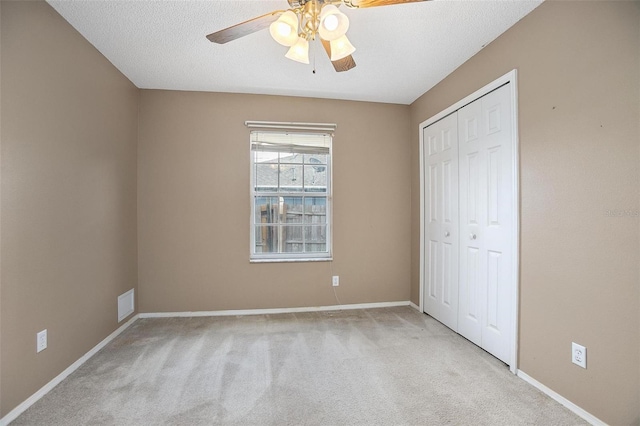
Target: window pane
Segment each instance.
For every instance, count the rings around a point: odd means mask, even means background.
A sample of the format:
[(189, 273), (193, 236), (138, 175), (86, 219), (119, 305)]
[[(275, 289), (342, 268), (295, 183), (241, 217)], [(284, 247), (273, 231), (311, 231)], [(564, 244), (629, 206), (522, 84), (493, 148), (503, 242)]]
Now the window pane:
[(255, 170), (254, 175), (255, 183), (254, 181), (256, 191), (266, 191), (273, 192), (277, 191), (278, 185), (278, 164), (255, 164)]
[(280, 153), (280, 162), (283, 163), (296, 163), (301, 164), (303, 161), (303, 154), (297, 153)]
[(303, 197), (282, 197), (283, 201), (282, 212), (283, 217), (282, 218), (283, 223), (303, 223)]
[(326, 192), (327, 188), (327, 166), (304, 165), (304, 184), (306, 192)]
[(278, 197), (255, 197), (255, 212), (254, 223), (257, 224), (278, 223), (279, 207)]
[[(304, 157), (304, 164), (320, 165), (324, 165), (327, 164), (328, 155), (326, 154), (305, 154)], [(319, 169), (323, 169), (321, 168), (323, 167), (319, 166)]]
[(284, 243), (282, 248), (283, 252), (288, 253), (299, 253), (303, 252), (304, 247), (303, 240), (303, 226), (288, 225), (284, 225), (282, 228), (282, 236)]
[(326, 243), (326, 226), (305, 226), (305, 252), (327, 252)]
[(302, 191), (303, 175), (303, 165), (286, 165), (280, 164), (280, 191), (283, 192)]
[(278, 226), (255, 226), (255, 253), (278, 253)]
[(254, 160), (256, 164), (265, 163), (277, 163), (278, 161), (278, 154), (277, 152), (273, 152), (255, 151), (255, 155)]
[(326, 224), (326, 198), (322, 197), (306, 197), (304, 209), (305, 209), (305, 215), (304, 222), (308, 224)]

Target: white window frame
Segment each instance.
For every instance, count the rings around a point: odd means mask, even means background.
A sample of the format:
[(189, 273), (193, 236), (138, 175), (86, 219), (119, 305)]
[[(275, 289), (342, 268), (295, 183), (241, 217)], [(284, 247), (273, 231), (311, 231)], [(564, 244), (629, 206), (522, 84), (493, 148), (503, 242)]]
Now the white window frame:
[[(281, 133), (282, 134), (316, 134), (329, 136), (329, 148), (327, 164), (326, 191), (323, 196), (317, 193), (309, 192), (257, 192), (254, 185), (255, 173), (254, 151), (252, 147), (251, 134), (249, 138), (250, 172), (250, 248), (250, 262), (254, 263), (265, 262), (296, 262), (319, 261), (332, 261), (332, 231), (333, 227), (332, 200), (332, 149), (334, 132), (337, 126), (333, 124), (319, 123), (291, 123), (247, 121), (245, 124), (253, 131)], [(326, 199), (326, 251), (320, 252), (288, 253), (255, 253), (256, 244), (255, 201), (256, 196), (269, 197), (321, 197)]]

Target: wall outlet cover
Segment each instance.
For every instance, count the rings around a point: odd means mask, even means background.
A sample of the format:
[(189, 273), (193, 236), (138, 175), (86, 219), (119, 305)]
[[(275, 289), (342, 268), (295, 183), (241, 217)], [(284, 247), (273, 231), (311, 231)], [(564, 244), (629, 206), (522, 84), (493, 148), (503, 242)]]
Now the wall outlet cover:
[(586, 355), (587, 357), (586, 347), (585, 347), (574, 342), (572, 342), (572, 362), (577, 365), (581, 367), (586, 369)]
[(335, 288), (335, 286), (339, 286), (339, 276), (333, 276), (332, 279), (332, 284)]
[(38, 354), (40, 352), (47, 348), (47, 329), (46, 329), (37, 333), (36, 350)]

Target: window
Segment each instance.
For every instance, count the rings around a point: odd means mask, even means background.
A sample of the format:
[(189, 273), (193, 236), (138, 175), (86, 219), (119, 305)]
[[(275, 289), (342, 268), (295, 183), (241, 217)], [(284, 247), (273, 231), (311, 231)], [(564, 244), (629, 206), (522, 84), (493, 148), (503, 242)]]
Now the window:
[(313, 260), (331, 259), (331, 211), (330, 207), (331, 193), (331, 134), (322, 132), (264, 131), (251, 131), (251, 188), (252, 206), (251, 259), (255, 261), (264, 260), (274, 261)]

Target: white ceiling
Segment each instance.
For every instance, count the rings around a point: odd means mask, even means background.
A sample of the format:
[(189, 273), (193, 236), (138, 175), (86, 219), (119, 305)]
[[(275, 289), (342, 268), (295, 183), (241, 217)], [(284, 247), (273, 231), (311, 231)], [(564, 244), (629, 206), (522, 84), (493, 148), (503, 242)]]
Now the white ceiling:
[(358, 66), (346, 72), (336, 74), (319, 42), (311, 50), (317, 52), (313, 74), (313, 52), (310, 66), (285, 59), (286, 48), (276, 43), (265, 30), (222, 45), (211, 43), (204, 37), (208, 34), (268, 12), (289, 7), (286, 0), (191, 0), (171, 1), (149, 0), (47, 0), (59, 13), (139, 88), (285, 95), (409, 104), (444, 78), (459, 66), (540, 4), (542, 0), (469, 0), (463, 1), (441, 0), (353, 10), (340, 7), (350, 20), (349, 38), (357, 49), (353, 56)]

